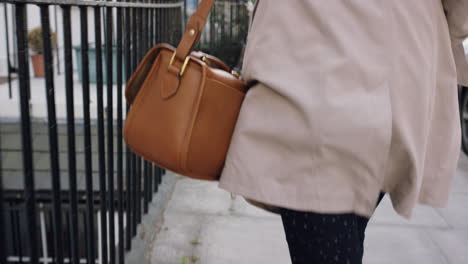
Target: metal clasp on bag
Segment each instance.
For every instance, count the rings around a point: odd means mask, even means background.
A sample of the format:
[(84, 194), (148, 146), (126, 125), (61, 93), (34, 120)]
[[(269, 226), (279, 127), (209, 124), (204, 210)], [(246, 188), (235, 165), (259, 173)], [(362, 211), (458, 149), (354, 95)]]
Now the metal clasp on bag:
[[(212, 65), (212, 61), (208, 58), (206, 56), (202, 56), (201, 59), (204, 62), (208, 65), (210, 66)], [(241, 75), (237, 72), (233, 70), (230, 71), (230, 72), (234, 77), (239, 78), (240, 76)]]
[(211, 65), (211, 61), (205, 56), (202, 56), (201, 59), (202, 61), (209, 65)]
[[(190, 56), (187, 56), (185, 59), (181, 69), (178, 74), (178, 75), (180, 79), (183, 75), (185, 71), (187, 66), (190, 59)], [(168, 68), (172, 65), (175, 59), (176, 55), (176, 51), (175, 50), (171, 58), (169, 63)]]
[(241, 75), (237, 72), (233, 70), (231, 70), (231, 74), (237, 78), (241, 77), (239, 76)]

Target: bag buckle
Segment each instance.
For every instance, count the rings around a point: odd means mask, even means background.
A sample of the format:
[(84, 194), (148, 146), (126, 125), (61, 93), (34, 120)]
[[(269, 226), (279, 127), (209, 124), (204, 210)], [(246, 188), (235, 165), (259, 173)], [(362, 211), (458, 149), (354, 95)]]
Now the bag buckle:
[[(183, 64), (178, 74), (178, 75), (180, 79), (183, 75), (185, 71), (187, 66), (190, 59), (190, 56), (187, 56), (185, 59)], [(172, 65), (175, 59), (176, 55), (176, 51), (175, 50), (171, 58), (169, 63), (168, 68)]]

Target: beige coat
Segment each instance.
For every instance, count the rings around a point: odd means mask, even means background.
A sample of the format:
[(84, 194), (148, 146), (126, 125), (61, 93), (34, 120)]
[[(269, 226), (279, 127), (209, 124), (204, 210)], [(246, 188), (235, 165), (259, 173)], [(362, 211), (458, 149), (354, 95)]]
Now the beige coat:
[(260, 81), (246, 94), (218, 187), (266, 205), (279, 206), (300, 210), (328, 213), (353, 212), (367, 217), (373, 213), (378, 195), (381, 190), (389, 193), (395, 209), (400, 215), (409, 218), (417, 202), (434, 206), (446, 206), (460, 151), (460, 126), (457, 93), (457, 77), (454, 56), (459, 69), (460, 82), (464, 82), (462, 68), (466, 64), (462, 49), (452, 52), (468, 34), (468, 0), (401, 0), (389, 1), (331, 0), (323, 1), (301, 0), (260, 0), (247, 41), (242, 74), (245, 79)]

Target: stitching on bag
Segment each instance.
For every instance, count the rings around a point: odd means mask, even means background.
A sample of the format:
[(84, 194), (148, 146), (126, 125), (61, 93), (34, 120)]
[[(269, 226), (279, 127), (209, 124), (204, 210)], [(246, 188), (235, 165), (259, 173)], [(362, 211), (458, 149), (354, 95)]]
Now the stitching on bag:
[(245, 96), (245, 92), (243, 92), (238, 89), (224, 83), (216, 79), (212, 78), (210, 78), (210, 80), (220, 85), (225, 86), (225, 87), (235, 91), (240, 94)]
[(195, 121), (197, 120), (200, 109), (201, 98), (203, 97), (205, 85), (207, 77), (207, 67), (204, 65), (202, 65), (202, 79), (200, 85), (200, 89), (198, 95), (197, 100), (192, 108), (192, 113), (194, 113), (191, 118), (190, 122), (190, 126), (188, 127), (184, 136), (183, 151), (181, 149), (180, 156), (180, 163), (184, 170), (188, 172), (193, 173), (192, 171), (187, 168), (188, 152), (189, 152), (193, 129), (195, 125)]

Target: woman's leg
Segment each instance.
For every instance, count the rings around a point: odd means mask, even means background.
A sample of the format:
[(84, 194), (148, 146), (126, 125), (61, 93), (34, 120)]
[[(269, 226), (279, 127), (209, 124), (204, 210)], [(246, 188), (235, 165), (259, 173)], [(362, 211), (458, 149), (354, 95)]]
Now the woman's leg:
[[(369, 219), (355, 214), (322, 214), (310, 212), (297, 211), (285, 208), (281, 208), (281, 215), (291, 258), (293, 264), (310, 264), (317, 263), (322, 264), (333, 263), (358, 264), (362, 263), (364, 235)], [(383, 197), (383, 192), (379, 198), (377, 204), (378, 205)]]
[(361, 230), (362, 221), (367, 221), (367, 218), (353, 214), (322, 214), (298, 211), (282, 208), (281, 215), (291, 258), (293, 264), (308, 264), (317, 263), (321, 264), (334, 263), (357, 264), (362, 262), (363, 250)]

